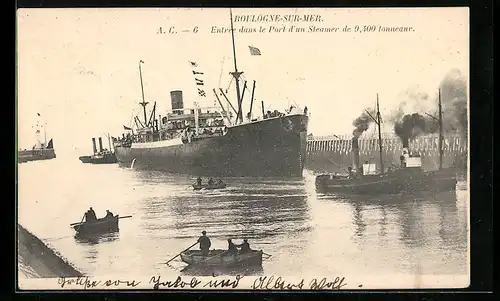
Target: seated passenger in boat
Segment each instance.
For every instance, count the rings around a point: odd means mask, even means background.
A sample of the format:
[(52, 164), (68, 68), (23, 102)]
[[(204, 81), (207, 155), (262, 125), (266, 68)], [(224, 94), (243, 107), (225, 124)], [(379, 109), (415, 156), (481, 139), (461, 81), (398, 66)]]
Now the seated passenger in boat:
[(201, 177), (198, 177), (197, 180), (197, 185), (200, 186), (202, 185), (202, 181)]
[(110, 218), (114, 217), (113, 213), (108, 210), (106, 210), (106, 214), (105, 218)]
[(242, 244), (236, 245), (238, 246), (235, 246), (239, 248), (239, 252), (242, 253), (247, 253), (251, 251), (251, 249), (250, 247), (247, 239), (244, 239)]
[(212, 178), (211, 177), (208, 181), (208, 185), (210, 186), (214, 185), (214, 182)]
[(227, 254), (235, 254), (239, 251), (238, 250), (236, 246), (232, 241), (231, 239), (228, 239), (228, 247)]
[(211, 246), (211, 242), (208, 236), (206, 236), (206, 231), (202, 231), (202, 236), (199, 237), (198, 241), (200, 245), (200, 250), (202, 251), (202, 255), (206, 256), (209, 254), (209, 250)]

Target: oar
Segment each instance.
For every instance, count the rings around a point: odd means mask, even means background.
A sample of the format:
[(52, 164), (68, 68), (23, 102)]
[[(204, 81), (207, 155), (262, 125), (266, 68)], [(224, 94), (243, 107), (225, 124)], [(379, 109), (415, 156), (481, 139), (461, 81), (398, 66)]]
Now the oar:
[(82, 218), (81, 222), (77, 223), (73, 223), (69, 225), (72, 226), (77, 225), (82, 223), (85, 217), (85, 213)]
[[(78, 223), (73, 223), (69, 225), (72, 226), (78, 225), (83, 223), (83, 219), (82, 217), (82, 221)], [(132, 217), (130, 214), (129, 216), (125, 216), (121, 217), (122, 216), (117, 217), (120, 219), (125, 218), (130, 218)]]
[(188, 250), (197, 244), (198, 244), (198, 241), (196, 242), (192, 245), (179, 253), (175, 256), (166, 262), (165, 264), (167, 264), (172, 261), (172, 260), (176, 258), (182, 253)]

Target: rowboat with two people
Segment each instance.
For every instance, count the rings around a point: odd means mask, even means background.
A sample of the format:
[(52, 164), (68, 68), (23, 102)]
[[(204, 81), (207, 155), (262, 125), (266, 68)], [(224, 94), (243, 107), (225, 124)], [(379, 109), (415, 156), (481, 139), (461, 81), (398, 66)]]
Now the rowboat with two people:
[[(190, 266), (205, 267), (219, 267), (223, 268), (232, 267), (239, 267), (262, 266), (263, 255), (267, 255), (266, 259), (272, 256), (265, 253), (261, 250), (252, 250), (246, 238), (241, 244), (233, 244), (232, 239), (228, 239), (228, 247), (226, 250), (220, 249), (210, 249), (212, 243), (204, 230), (201, 237), (192, 245), (178, 254), (167, 262), (167, 264), (174, 259), (180, 256), (181, 260)], [(200, 244), (200, 250), (189, 250), (198, 243)]]
[(196, 183), (192, 185), (193, 189), (196, 190), (200, 190), (204, 189), (209, 190), (223, 189), (226, 188), (227, 184), (220, 179), (216, 182), (211, 178), (208, 180), (207, 184), (203, 184), (203, 181), (199, 176)]
[(118, 221), (122, 218), (129, 218), (133, 216), (125, 216), (121, 217), (118, 215), (114, 215), (108, 209), (105, 217), (98, 219), (92, 207), (90, 208), (84, 215), (81, 222), (77, 223), (69, 224), (76, 232), (76, 236), (89, 235), (94, 235), (119, 231)]

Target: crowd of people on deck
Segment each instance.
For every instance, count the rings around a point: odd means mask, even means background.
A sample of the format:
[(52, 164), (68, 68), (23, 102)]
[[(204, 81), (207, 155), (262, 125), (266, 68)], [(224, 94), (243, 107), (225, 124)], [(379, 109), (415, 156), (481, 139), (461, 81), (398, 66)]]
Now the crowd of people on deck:
[[(287, 109), (284, 111), (287, 113), (283, 113), (277, 110), (272, 111), (268, 110), (264, 115), (263, 118), (266, 119), (276, 117), (283, 117), (287, 115), (287, 114), (291, 114), (296, 107), (293, 105), (292, 105)], [(303, 111), (303, 113), (304, 115), (308, 115), (308, 110), (307, 106), (306, 106)]]
[[(95, 212), (91, 206), (88, 211), (85, 214), (85, 222), (92, 222), (98, 220), (98, 219)], [(106, 214), (104, 218), (105, 219), (114, 217), (113, 213), (108, 210), (106, 210)]]
[[(247, 239), (243, 239), (243, 242), (240, 244), (233, 244), (232, 239), (228, 239), (228, 248), (225, 252), (225, 253), (230, 255), (243, 254), (252, 251), (249, 244)], [(199, 243), (200, 249), (203, 256), (207, 256), (210, 252), (211, 242), (210, 238), (206, 235), (206, 231), (202, 231), (202, 236), (200, 236), (197, 242)]]

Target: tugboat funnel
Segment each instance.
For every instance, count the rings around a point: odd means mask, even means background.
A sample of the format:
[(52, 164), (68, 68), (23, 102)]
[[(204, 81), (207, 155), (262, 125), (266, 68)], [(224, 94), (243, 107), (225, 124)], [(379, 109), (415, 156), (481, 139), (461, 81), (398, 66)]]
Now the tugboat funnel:
[(93, 149), (93, 153), (95, 154), (97, 153), (96, 140), (95, 138), (92, 138)]
[(359, 138), (355, 137), (353, 138), (352, 139), (352, 161), (353, 167), (352, 165), (353, 170), (354, 170), (358, 171), (360, 166), (359, 151), (359, 146), (358, 139)]

